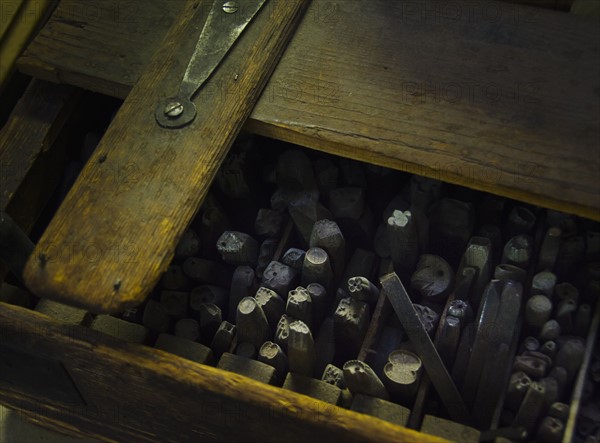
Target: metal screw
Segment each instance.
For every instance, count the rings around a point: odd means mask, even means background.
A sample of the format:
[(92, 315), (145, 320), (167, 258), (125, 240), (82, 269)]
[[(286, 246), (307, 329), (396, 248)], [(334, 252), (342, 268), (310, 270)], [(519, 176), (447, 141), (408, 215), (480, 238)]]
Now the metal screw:
[(42, 253), (40, 255), (39, 253), (38, 260), (39, 266), (43, 268), (46, 264), (48, 260), (48, 258), (46, 254)]
[(231, 14), (235, 13), (239, 10), (239, 6), (238, 2), (232, 1), (228, 1), (224, 3), (222, 8), (225, 13)]
[(169, 117), (178, 117), (183, 113), (184, 109), (183, 104), (177, 101), (173, 101), (175, 102), (171, 102), (166, 105), (164, 110), (164, 114)]

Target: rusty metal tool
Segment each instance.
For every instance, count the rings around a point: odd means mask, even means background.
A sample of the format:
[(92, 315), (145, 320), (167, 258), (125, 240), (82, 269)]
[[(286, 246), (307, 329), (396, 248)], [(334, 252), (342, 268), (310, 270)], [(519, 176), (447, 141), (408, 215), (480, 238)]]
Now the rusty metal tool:
[(380, 278), (383, 291), (389, 299), (392, 306), (423, 363), (424, 367), (450, 415), (453, 420), (463, 423), (470, 423), (472, 419), (460, 394), (437, 352), (433, 343), (425, 330), (411, 301), (400, 279), (394, 272)]
[[(175, 96), (164, 99), (159, 102), (155, 112), (156, 121), (161, 126), (167, 128), (181, 128), (192, 122), (196, 116), (196, 105), (192, 101), (199, 91), (233, 46), (244, 30), (263, 6), (266, 0), (240, 1), (228, 1), (224, 3), (217, 0), (213, 4), (198, 40), (195, 48), (179, 86), (179, 90)], [(201, 13), (197, 11), (197, 16), (201, 17)]]

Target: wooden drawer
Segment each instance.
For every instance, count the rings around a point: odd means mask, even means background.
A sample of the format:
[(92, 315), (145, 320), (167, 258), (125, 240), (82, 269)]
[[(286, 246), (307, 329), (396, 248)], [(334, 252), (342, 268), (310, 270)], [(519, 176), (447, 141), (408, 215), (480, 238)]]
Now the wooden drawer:
[[(69, 324), (27, 309), (2, 303), (0, 307), (0, 349), (5, 364), (14, 366), (1, 372), (2, 403), (21, 411), (33, 420), (45, 426), (78, 435), (86, 435), (104, 440), (131, 441), (184, 441), (202, 438), (207, 441), (277, 441), (282, 434), (292, 441), (305, 441), (310, 438), (320, 441), (436, 441), (433, 437), (309, 397), (258, 382), (246, 377), (196, 363), (151, 347), (127, 343), (78, 324)], [(573, 398), (576, 406), (582, 387), (581, 382), (575, 387)], [(470, 196), (469, 190), (451, 187), (451, 192)], [(424, 414), (423, 405), (414, 404), (413, 410), (420, 409), (419, 415)], [(380, 313), (372, 318), (375, 323), (382, 321)], [(261, 140), (260, 145), (264, 146), (267, 141)], [(596, 314), (594, 326), (600, 317)], [(37, 385), (31, 380), (41, 380)]]
[[(337, 55), (328, 55), (327, 76), (312, 68), (323, 61), (314, 59), (303, 72), (303, 58), (314, 54), (311, 32), (324, 38), (335, 34), (338, 20), (357, 22), (381, 19), (386, 13), (381, 1), (371, 13), (358, 3), (316, 2), (307, 13), (317, 21), (305, 20), (298, 36), (245, 127), (252, 132), (376, 164), (435, 178), (600, 220), (595, 174), (598, 124), (582, 117), (589, 106), (589, 117), (597, 114), (597, 105), (581, 100), (596, 84), (594, 59), (581, 58), (577, 65), (587, 71), (572, 98), (559, 95), (554, 84), (572, 73), (571, 69), (545, 78), (553, 83), (544, 99), (560, 101), (558, 117), (541, 109), (539, 103), (514, 119), (507, 118), (516, 108), (503, 102), (499, 109), (450, 103), (412, 107), (400, 99), (402, 106), (386, 105), (385, 96), (395, 92), (384, 88), (381, 97), (354, 100), (351, 85), (354, 76), (362, 91), (379, 88), (385, 76), (372, 81), (368, 74), (375, 66), (364, 68), (351, 51), (356, 44), (360, 57), (386, 48), (370, 42), (337, 42)], [(190, 361), (150, 347), (129, 344), (79, 325), (68, 325), (29, 310), (0, 303), (0, 349), (25, 372), (9, 368), (10, 377), (1, 381), (0, 400), (45, 426), (109, 441), (277, 441), (283, 437), (291, 441), (437, 441), (436, 438), (305, 396)], [(130, 48), (121, 58), (135, 57), (138, 63), (112, 70), (118, 64), (112, 53), (94, 59), (61, 47), (64, 57), (50, 60), (43, 49), (57, 40), (74, 38), (64, 31), (74, 26), (98, 37), (107, 30), (106, 15), (87, 13), (68, 1), (61, 4), (54, 17), (21, 60), (21, 68), (40, 77), (65, 81), (123, 98), (159, 43), (138, 35), (140, 47)], [(585, 55), (597, 54), (597, 45), (584, 42), (588, 27), (542, 11), (530, 29), (508, 27), (525, 42), (519, 57), (534, 54), (532, 67), (549, 66), (550, 60), (540, 55), (556, 41), (540, 42), (536, 39), (548, 25), (557, 24), (577, 35), (567, 48), (578, 47)], [(504, 42), (482, 38), (494, 23), (480, 26), (461, 40), (461, 52), (471, 44), (506, 58)], [(316, 90), (307, 99), (290, 100), (287, 78), (292, 72)], [(49, 391), (44, 383), (32, 388), (23, 379), (51, 377), (61, 389)], [(564, 156), (565, 146), (574, 147), (571, 131), (583, 128), (581, 144), (572, 156)], [(481, 112), (488, 124), (499, 130), (473, 126), (472, 112)], [(98, 11), (122, 10), (112, 1), (94, 3)], [(415, 77), (433, 67), (427, 59), (410, 73)], [(410, 46), (401, 59), (418, 59), (418, 45)], [(85, 40), (86, 51), (95, 52), (103, 39)], [(416, 130), (419, 120), (426, 123), (427, 115), (433, 115), (429, 130)], [(153, 3), (146, 14), (164, 14), (164, 7)], [(474, 64), (478, 76), (492, 64)], [(581, 380), (573, 397), (576, 406), (583, 385)], [(403, 63), (391, 67), (395, 74), (407, 68)], [(555, 124), (561, 117), (569, 123), (562, 129)], [(389, 36), (397, 44), (406, 34)], [(575, 417), (570, 417), (568, 432), (573, 432)], [(490, 150), (478, 150), (477, 140)], [(405, 112), (402, 122), (393, 117)], [(505, 146), (502, 137), (515, 141)], [(169, 18), (175, 16), (174, 10), (167, 9)], [(144, 21), (135, 30), (150, 26)], [(467, 65), (456, 72), (470, 72)], [(410, 100), (420, 96), (413, 89)], [(424, 39), (428, 30), (419, 28)], [(457, 31), (451, 26), (443, 32)], [(325, 87), (317, 81), (324, 77)], [(374, 114), (363, 113), (371, 107)], [(393, 13), (404, 11), (390, 7)], [(505, 87), (511, 79), (503, 78)]]

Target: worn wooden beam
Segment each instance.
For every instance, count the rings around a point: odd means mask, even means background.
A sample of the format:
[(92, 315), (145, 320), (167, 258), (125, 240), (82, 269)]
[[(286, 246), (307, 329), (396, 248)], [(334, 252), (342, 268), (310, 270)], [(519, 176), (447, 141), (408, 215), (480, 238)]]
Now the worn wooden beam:
[(10, 386), (0, 379), (0, 401), (8, 406), (38, 414), (40, 421), (48, 421), (73, 432), (115, 441), (162, 441), (166, 440), (216, 442), (279, 442), (283, 434), (288, 443), (311, 441), (318, 442), (441, 442), (445, 440), (418, 433), (375, 418), (337, 407), (303, 395), (260, 383), (240, 375), (205, 366), (153, 348), (126, 343), (85, 327), (62, 324), (39, 313), (0, 303), (0, 334), (10, 346), (25, 352), (62, 362), (68, 367), (73, 381), (81, 390), (87, 405), (60, 404), (52, 399), (28, 396), (20, 391), (19, 386)]
[[(7, 122), (0, 130), (0, 209), (7, 212), (24, 233), (30, 232), (61, 179), (66, 152), (66, 141), (62, 140), (60, 134), (73, 112), (80, 93), (78, 89), (65, 85), (59, 85), (39, 80), (33, 80), (13, 110)], [(4, 281), (8, 270), (4, 264), (0, 262), (0, 282)]]
[[(598, 98), (600, 71), (600, 30), (593, 21), (560, 12), (495, 1), (444, 1), (402, 2), (350, 0), (336, 2), (314, 0), (294, 40), (268, 84), (245, 129), (312, 148), (431, 177), (535, 204), (600, 220), (599, 170), (600, 108)], [(157, 18), (164, 13), (167, 24), (180, 4), (178, 0), (163, 2), (148, 1), (148, 12), (139, 7), (139, 2), (128, 2), (119, 16), (120, 1), (95, 0), (90, 13), (80, 12), (71, 0), (63, 0), (52, 19), (19, 62), (23, 72), (124, 97), (142, 71), (165, 28)], [(131, 26), (126, 17), (135, 17), (135, 26)]]
[[(33, 293), (85, 308), (93, 312), (118, 312), (141, 303), (156, 284), (172, 259), (177, 242), (197, 211), (221, 163), (246, 120), (299, 21), (308, 1), (269, 2), (247, 29), (196, 98), (198, 114), (193, 122), (181, 129), (164, 129), (155, 121), (155, 110), (166, 98), (175, 95), (197, 38), (202, 20), (209, 12), (208, 3), (187, 2), (179, 18), (122, 107), (39, 242), (25, 269), (24, 280)], [(198, 7), (200, 16), (193, 19)]]
[(74, 108), (78, 95), (76, 89), (66, 85), (57, 85), (39, 80), (33, 80), (13, 110), (8, 121), (0, 130), (0, 209), (6, 210), (18, 189), (40, 157), (51, 148)]

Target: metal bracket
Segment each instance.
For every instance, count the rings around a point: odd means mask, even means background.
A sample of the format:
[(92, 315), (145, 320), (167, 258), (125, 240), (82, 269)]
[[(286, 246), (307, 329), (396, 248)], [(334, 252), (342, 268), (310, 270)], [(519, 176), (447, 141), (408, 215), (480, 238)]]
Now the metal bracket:
[[(186, 126), (194, 120), (197, 114), (196, 107), (192, 100), (197, 93), (220, 64), (247, 26), (263, 6), (266, 0), (250, 0), (228, 1), (216, 0), (213, 4), (181, 82), (177, 96), (164, 99), (158, 103), (155, 113), (156, 123), (165, 128), (180, 128)], [(200, 15), (197, 11), (196, 16)]]

